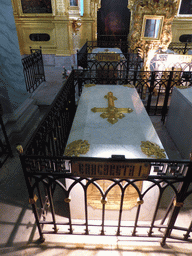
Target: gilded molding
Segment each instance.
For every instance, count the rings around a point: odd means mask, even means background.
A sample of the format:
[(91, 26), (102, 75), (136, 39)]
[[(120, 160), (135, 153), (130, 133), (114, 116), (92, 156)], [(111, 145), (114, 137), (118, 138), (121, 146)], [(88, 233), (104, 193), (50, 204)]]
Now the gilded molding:
[(91, 5), (90, 0), (84, 0), (84, 16), (86, 17), (90, 17), (91, 10), (90, 9)]
[(56, 5), (56, 15), (65, 15), (66, 14), (65, 1), (66, 0), (57, 0), (55, 1)]
[(72, 22), (72, 29), (74, 34), (78, 34), (77, 33), (79, 30), (82, 24), (81, 20), (79, 17), (78, 19), (74, 19)]

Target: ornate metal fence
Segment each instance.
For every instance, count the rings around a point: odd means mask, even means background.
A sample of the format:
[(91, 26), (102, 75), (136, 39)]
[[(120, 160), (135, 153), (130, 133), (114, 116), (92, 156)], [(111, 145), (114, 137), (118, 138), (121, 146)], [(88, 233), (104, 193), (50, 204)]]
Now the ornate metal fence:
[[(192, 181), (192, 165), (191, 161), (181, 161), (154, 159), (131, 159), (117, 158), (113, 157), (109, 159), (96, 158), (72, 157), (64, 157), (63, 155), (74, 116), (76, 107), (75, 102), (75, 88), (80, 94), (82, 84), (78, 83), (78, 79), (83, 78), (79, 70), (73, 70), (63, 87), (49, 109), (46, 115), (38, 127), (35, 133), (24, 150), (20, 152), (20, 157), (29, 194), (29, 202), (32, 206), (41, 241), (44, 241), (44, 234), (59, 234), (110, 235), (142, 237), (156, 237), (161, 238), (161, 244), (165, 245), (166, 239), (171, 238), (188, 241), (192, 241), (190, 237), (192, 230), (192, 221), (185, 224), (178, 222), (182, 213), (182, 207), (192, 194), (190, 186)], [(97, 219), (91, 218), (91, 211), (89, 193), (91, 185), (96, 190), (98, 198), (99, 212)], [(113, 220), (108, 219), (108, 212), (107, 208), (111, 201), (110, 196), (115, 188), (118, 193), (116, 201), (116, 213)], [(130, 188), (135, 192), (134, 210), (126, 209), (125, 206), (129, 200), (127, 198)], [(162, 208), (162, 202), (164, 197), (168, 203), (166, 209)], [(150, 208), (150, 219), (145, 217), (147, 208)], [(74, 211), (82, 213), (82, 217), (77, 219)], [(100, 185), (106, 180), (106, 188)], [(149, 75), (155, 79), (155, 73)], [(141, 187), (138, 182), (143, 182)], [(170, 75), (169, 79), (173, 82)], [(84, 84), (85, 80), (81, 80)]]
[[(77, 56), (78, 62), (78, 66), (82, 66), (82, 67), (87, 68), (85, 61), (89, 59), (87, 56), (87, 54), (91, 54), (93, 49), (96, 48), (117, 48), (121, 49), (122, 53), (126, 55), (128, 57), (130, 53), (131, 54), (137, 55), (138, 51), (137, 49), (134, 51), (131, 50), (127, 41), (123, 41), (119, 40), (120, 41), (108, 40), (100, 40), (98, 41), (87, 41), (79, 51), (78, 50)], [(82, 58), (84, 60), (82, 65), (82, 61), (81, 63)], [(109, 39), (109, 36), (108, 37)]]
[[(29, 201), (32, 206), (41, 241), (44, 242), (44, 234), (105, 235), (144, 237), (156, 237), (161, 238), (161, 245), (165, 245), (167, 238), (171, 238), (188, 241), (192, 241), (189, 237), (192, 230), (192, 226), (191, 221), (184, 225), (178, 222), (182, 207), (187, 199), (192, 193), (190, 186), (192, 179), (191, 161), (177, 161), (150, 159), (146, 160), (142, 159), (127, 159), (121, 160), (93, 158), (68, 158), (57, 156), (54, 157), (38, 155), (27, 155), (25, 151), (20, 157), (22, 164), (29, 194)], [(89, 197), (89, 190), (91, 186), (95, 188), (99, 206), (98, 215), (95, 220), (91, 216), (91, 209)], [(110, 196), (114, 188), (119, 192), (115, 201), (116, 207), (112, 220), (108, 219), (107, 207), (110, 203)], [(143, 165), (149, 168), (150, 174), (148, 177), (134, 178), (134, 168)], [(128, 202), (127, 194), (130, 188), (136, 193), (136, 198), (134, 202), (134, 210), (126, 209), (124, 205)], [(161, 209), (161, 202), (164, 196), (169, 203), (166, 209)], [(119, 178), (119, 172), (126, 173), (123, 178)], [(105, 189), (100, 185), (106, 181), (107, 185)], [(76, 170), (76, 166), (79, 166), (79, 173), (75, 175)], [(138, 186), (138, 182), (143, 182), (143, 188)], [(74, 217), (79, 215), (81, 211), (82, 217)], [(153, 206), (150, 204), (153, 200)], [(150, 211), (146, 212), (148, 207)], [(133, 175), (132, 179), (129, 175)], [(171, 194), (167, 191), (171, 190)]]
[(0, 168), (1, 168), (8, 158), (8, 157), (12, 157), (13, 155), (12, 151), (7, 134), (5, 128), (2, 117), (3, 115), (3, 111), (1, 103), (0, 105)]
[(35, 134), (30, 140), (28, 144), (27, 151), (26, 153), (30, 155), (32, 154), (39, 155), (47, 155), (51, 156), (56, 155), (60, 156), (63, 154), (64, 150), (70, 130), (76, 109), (75, 97), (74, 76), (74, 72), (71, 72), (70, 76), (68, 77), (67, 81), (62, 88), (53, 102), (48, 111), (39, 125)]
[(31, 49), (31, 55), (28, 56), (22, 59), (23, 69), (25, 80), (27, 92), (31, 93), (35, 91), (42, 82), (45, 81), (44, 65), (43, 62), (42, 53), (41, 48), (39, 49)]

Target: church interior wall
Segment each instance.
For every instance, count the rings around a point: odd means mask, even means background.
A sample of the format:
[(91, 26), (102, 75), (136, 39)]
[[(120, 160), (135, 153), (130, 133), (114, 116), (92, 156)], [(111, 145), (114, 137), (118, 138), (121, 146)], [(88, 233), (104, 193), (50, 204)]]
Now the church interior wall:
[[(95, 16), (97, 13), (97, 9), (98, 3), (94, 3), (94, 4), (89, 1), (84, 1), (84, 16), (80, 17), (80, 10), (79, 6), (70, 6), (69, 1), (65, 0), (51, 0), (52, 8), (52, 13), (23, 13), (21, 1), (16, 0), (12, 0), (15, 21), (19, 43), (21, 56), (30, 54), (30, 47), (36, 49), (41, 46), (45, 61), (45, 65), (56, 65), (63, 61), (70, 62), (69, 59), (75, 54), (77, 50), (81, 48), (87, 40), (95, 40), (96, 33), (95, 28), (96, 27)], [(42, 33), (50, 35), (50, 40), (46, 41), (34, 41), (30, 39), (30, 34), (44, 34)], [(78, 33), (74, 33), (72, 25), (73, 21), (77, 21), (78, 19), (81, 20), (81, 26), (78, 31)], [(92, 12), (88, 9), (93, 8)]]
[[(84, 0), (84, 15), (80, 17), (80, 6), (71, 6), (68, 0), (51, 0), (52, 8), (52, 13), (23, 13), (20, 0), (12, 0), (16, 27), (18, 36), (21, 55), (30, 54), (30, 47), (37, 48), (42, 47), (42, 51), (44, 55), (45, 64), (50, 65), (58, 64), (57, 60), (59, 56), (68, 63), (71, 56), (77, 52), (75, 51), (82, 47), (87, 40), (91, 41), (96, 40), (97, 34), (97, 12), (100, 7), (100, 1), (96, 0), (94, 1)], [(190, 34), (192, 27), (192, 16), (184, 17), (177, 15), (174, 19), (172, 25), (172, 42), (179, 42), (179, 37), (183, 34)], [(28, 37), (33, 33), (47, 33), (50, 37), (50, 41), (33, 41)], [(81, 26), (76, 36), (76, 42), (74, 42), (74, 32), (72, 28), (72, 22), (77, 19), (81, 19)]]
[(185, 18), (181, 18), (177, 17), (173, 20), (172, 27), (172, 42), (180, 42), (179, 39), (180, 36), (184, 34), (192, 34), (192, 15), (191, 17)]

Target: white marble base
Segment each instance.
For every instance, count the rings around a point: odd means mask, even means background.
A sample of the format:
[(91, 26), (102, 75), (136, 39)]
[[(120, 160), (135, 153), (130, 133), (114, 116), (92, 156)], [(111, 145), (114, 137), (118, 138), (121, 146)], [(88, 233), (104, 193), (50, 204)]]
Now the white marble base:
[(174, 86), (173, 92), (171, 97), (171, 101), (167, 118), (166, 125), (168, 131), (171, 137), (172, 138), (181, 154), (182, 158), (187, 159), (189, 159), (190, 153), (192, 150), (192, 88), (184, 89), (179, 89), (175, 87)]
[[(57, 56), (54, 54), (43, 54), (43, 62), (45, 66), (50, 66), (61, 67), (65, 66), (65, 67), (67, 70), (71, 70), (71, 66), (74, 66), (75, 69), (77, 67), (75, 66), (77, 61), (76, 60), (76, 55), (75, 57), (71, 56)], [(74, 61), (73, 59), (75, 59), (75, 63)]]

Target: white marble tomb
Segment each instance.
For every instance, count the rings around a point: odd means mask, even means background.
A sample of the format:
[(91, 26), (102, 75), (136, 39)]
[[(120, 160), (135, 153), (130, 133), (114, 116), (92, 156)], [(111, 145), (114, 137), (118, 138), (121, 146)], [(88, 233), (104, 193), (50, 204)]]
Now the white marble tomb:
[[(140, 98), (135, 88), (130, 88), (122, 86), (112, 85), (97, 85), (92, 87), (84, 87), (77, 110), (68, 140), (68, 144), (75, 140), (83, 139), (89, 141), (90, 149), (86, 155), (82, 155), (80, 156), (93, 157), (100, 157), (109, 158), (113, 154), (125, 155), (126, 158), (147, 158), (147, 156), (142, 152), (140, 147), (141, 141), (150, 141), (158, 144), (162, 148), (164, 148), (156, 132)], [(100, 117), (100, 112), (93, 113), (91, 109), (95, 107), (107, 107), (108, 101), (104, 97), (109, 91), (113, 92), (113, 95), (118, 99), (114, 101), (116, 108), (132, 108), (133, 112), (129, 113), (125, 113), (125, 117), (118, 120), (118, 122), (114, 124), (109, 123), (107, 120)], [(70, 207), (73, 219), (83, 220), (85, 216), (83, 190), (80, 185), (76, 185), (71, 192), (71, 198)], [(152, 216), (154, 212), (158, 195), (158, 188), (153, 188), (144, 198), (145, 203), (142, 205), (140, 218), (143, 220), (149, 220)], [(101, 218), (101, 210), (89, 206), (88, 210), (89, 214), (89, 219), (98, 220)], [(137, 207), (134, 207), (129, 210), (125, 210), (121, 220), (134, 220)], [(113, 220), (118, 219), (118, 210), (107, 210), (105, 216), (107, 220)], [(143, 182), (142, 191), (145, 191), (151, 184), (148, 182)], [(67, 180), (67, 187), (70, 187), (71, 181)]]

